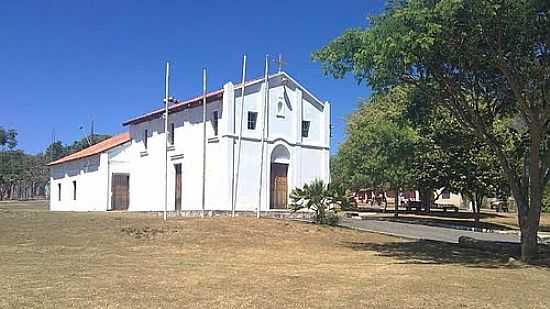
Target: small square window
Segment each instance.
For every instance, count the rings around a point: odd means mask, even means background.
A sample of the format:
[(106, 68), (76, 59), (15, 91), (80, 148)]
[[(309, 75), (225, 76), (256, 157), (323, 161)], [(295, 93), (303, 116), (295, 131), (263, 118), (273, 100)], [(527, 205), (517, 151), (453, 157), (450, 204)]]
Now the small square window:
[(249, 130), (254, 130), (256, 129), (257, 117), (257, 112), (250, 112), (249, 110), (248, 115), (248, 126), (247, 126)]
[(277, 112), (276, 116), (280, 118), (284, 118), (285, 114), (285, 104), (281, 98), (277, 103)]
[(169, 143), (170, 145), (174, 145), (175, 137), (175, 127), (174, 123), (171, 123), (169, 129)]
[(212, 114), (212, 125), (214, 133), (214, 136), (217, 136), (218, 134), (218, 122), (219, 116), (218, 111), (214, 111)]
[(302, 137), (308, 137), (309, 135), (310, 121), (302, 121)]
[(145, 149), (147, 149), (148, 145), (148, 131), (146, 128), (144, 131), (144, 138), (143, 140)]

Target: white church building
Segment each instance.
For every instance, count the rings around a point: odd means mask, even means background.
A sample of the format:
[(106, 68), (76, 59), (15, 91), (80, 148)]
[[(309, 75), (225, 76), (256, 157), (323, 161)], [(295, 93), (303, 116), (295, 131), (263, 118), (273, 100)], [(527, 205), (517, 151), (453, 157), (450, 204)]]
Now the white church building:
[[(267, 87), (264, 78), (248, 82), (245, 86), (244, 103), (241, 105), (242, 85), (229, 82), (221, 89), (207, 94), (207, 129), (205, 211), (231, 211), (232, 205), (237, 158), (241, 110), (244, 118), (241, 144), (236, 211), (257, 211), (260, 204), (260, 211), (275, 211), (288, 208), (290, 190), (316, 179), (329, 180), (330, 106), (328, 102), (322, 102), (284, 71), (269, 76)], [(140, 211), (164, 211), (165, 184), (168, 192), (167, 205), (169, 211), (196, 211), (202, 208), (203, 139), (202, 96), (169, 105), (168, 128), (168, 170), (165, 182), (165, 155), (164, 108), (131, 119), (123, 123), (128, 131), (73, 154), (50, 163), (50, 209), (58, 211), (102, 211), (117, 210)], [(261, 156), (262, 142), (262, 119), (266, 119), (263, 161)], [(264, 91), (268, 91), (267, 110), (265, 117), (262, 113), (266, 96)]]

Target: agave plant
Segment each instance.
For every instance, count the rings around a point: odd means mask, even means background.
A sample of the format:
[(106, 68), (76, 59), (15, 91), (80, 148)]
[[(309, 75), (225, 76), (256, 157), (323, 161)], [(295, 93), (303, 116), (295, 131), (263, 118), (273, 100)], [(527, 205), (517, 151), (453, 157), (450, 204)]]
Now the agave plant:
[(334, 213), (336, 209), (335, 208), (334, 198), (327, 184), (325, 184), (321, 179), (317, 179), (303, 186), (303, 188), (294, 188), (290, 195), (291, 201), (290, 207), (293, 211), (297, 211), (303, 209), (313, 210), (315, 213), (315, 219), (318, 224), (334, 224), (337, 222), (337, 218)]

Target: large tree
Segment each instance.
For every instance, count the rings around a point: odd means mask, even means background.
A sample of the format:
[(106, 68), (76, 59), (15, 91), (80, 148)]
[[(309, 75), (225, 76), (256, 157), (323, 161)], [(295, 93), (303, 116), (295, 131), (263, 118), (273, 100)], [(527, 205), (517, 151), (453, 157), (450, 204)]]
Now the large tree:
[(408, 189), (414, 186), (412, 164), (416, 134), (407, 121), (402, 116), (408, 96), (407, 88), (396, 88), (386, 94), (375, 95), (365, 102), (361, 104), (358, 110), (349, 117), (346, 140), (341, 147), (338, 154), (341, 171), (346, 173), (346, 178), (350, 178), (354, 184), (360, 184), (389, 189), (395, 191), (395, 215), (398, 215), (399, 192), (404, 189)]
[(522, 259), (528, 261), (537, 254), (537, 234), (541, 212), (543, 188), (550, 178), (550, 7), (550, 0), (405, 0), (393, 1), (384, 13), (373, 18), (367, 28), (347, 31), (315, 54), (315, 58), (321, 61), (325, 72), (339, 78), (350, 72), (360, 81), (365, 80), (377, 91), (383, 91), (403, 83), (414, 85), (451, 112), (460, 123), (487, 144), (497, 157), (518, 206), (518, 221), (521, 231)]
[(414, 91), (409, 102), (405, 117), (410, 120), (412, 126), (416, 129), (418, 137), (415, 149), (415, 172), (419, 190), (428, 192), (427, 196), (431, 196), (431, 192), (435, 189), (442, 188), (456, 193), (460, 193), (469, 199), (476, 222), (479, 221), (481, 205), (484, 198), (497, 195), (501, 197), (508, 191), (504, 176), (499, 167), (497, 159), (486, 143), (470, 131), (465, 129), (439, 102), (433, 102), (419, 91)]

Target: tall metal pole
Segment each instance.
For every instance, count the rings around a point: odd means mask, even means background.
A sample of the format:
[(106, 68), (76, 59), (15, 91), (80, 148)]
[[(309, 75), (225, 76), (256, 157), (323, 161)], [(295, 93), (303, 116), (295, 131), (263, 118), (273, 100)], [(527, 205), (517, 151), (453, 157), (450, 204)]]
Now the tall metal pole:
[(260, 211), (262, 199), (262, 193), (263, 171), (264, 157), (265, 137), (266, 121), (267, 117), (266, 112), (267, 114), (267, 109), (269, 94), (268, 76), (269, 72), (269, 65), (268, 60), (270, 56), (266, 55), (265, 63), (264, 84), (265, 88), (264, 89), (264, 101), (262, 113), (262, 127), (261, 142), (261, 146), (260, 173), (259, 184), (258, 199), (257, 218), (260, 218)]
[(164, 169), (164, 211), (163, 216), (165, 222), (167, 219), (168, 197), (168, 153), (167, 149), (168, 145), (168, 112), (169, 90), (169, 78), (170, 66), (169, 62), (166, 62), (165, 83), (165, 100), (164, 127), (165, 138), (164, 145), (165, 164)]
[(244, 116), (244, 98), (245, 94), (246, 72), (246, 60), (247, 58), (245, 54), (243, 57), (242, 75), (241, 90), (241, 101), (240, 105), (241, 109), (240, 118), (240, 124), (238, 141), (238, 145), (236, 165), (236, 170), (234, 182), (233, 196), (232, 207), (232, 217), (236, 216), (235, 215), (237, 200), (240, 163), (242, 143), (243, 120)]
[(90, 139), (91, 143), (94, 144), (94, 120), (91, 120)]
[(201, 217), (204, 217), (205, 208), (206, 186), (206, 153), (207, 141), (206, 130), (207, 108), (207, 69), (203, 67), (203, 149), (202, 172), (202, 200)]

